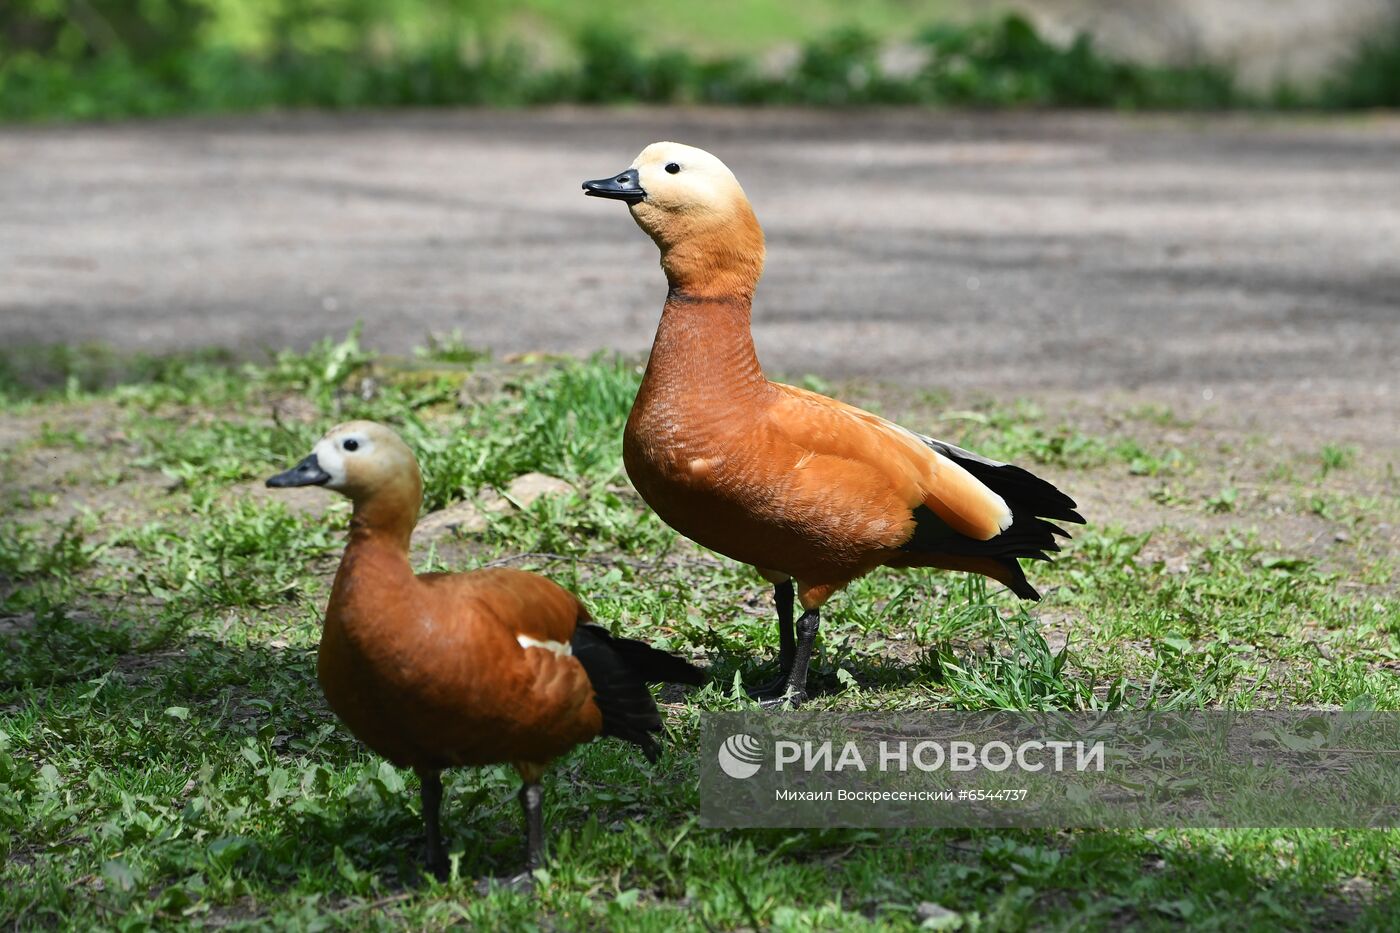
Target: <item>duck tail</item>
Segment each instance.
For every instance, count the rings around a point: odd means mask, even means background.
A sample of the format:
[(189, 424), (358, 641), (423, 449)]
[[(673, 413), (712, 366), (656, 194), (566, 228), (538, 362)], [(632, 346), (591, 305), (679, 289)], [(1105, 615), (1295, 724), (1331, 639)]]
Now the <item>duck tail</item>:
[(616, 637), (598, 625), (580, 622), (576, 627), (571, 643), (573, 654), (584, 667), (595, 692), (595, 701), (603, 715), (602, 734), (630, 742), (638, 746), (649, 761), (655, 761), (660, 753), (655, 737), (662, 731), (660, 714), (648, 685), (656, 683), (702, 684), (706, 678), (705, 671), (679, 658), (635, 640)]
[(914, 534), (900, 549), (915, 555), (901, 560), (910, 564), (921, 558), (927, 565), (979, 573), (1002, 582), (1020, 598), (1037, 601), (1039, 594), (1027, 580), (1018, 559), (1050, 560), (1050, 554), (1061, 550), (1056, 538), (1068, 538), (1070, 534), (1054, 522), (1085, 523), (1074, 500), (1050, 483), (1020, 467), (995, 461), (931, 437), (917, 435), (925, 444), (960, 467), (1007, 503), (1013, 520), (1004, 530), (986, 540), (975, 540), (953, 532), (928, 506), (922, 505), (913, 510)]
[[(1035, 517), (1080, 524), (1086, 521), (1077, 510), (1076, 502), (1052, 484), (1022, 468), (987, 458), (945, 442), (919, 434), (920, 439), (932, 449), (955, 462), (994, 492), (1003, 497), (1015, 512), (1019, 506), (1021, 511)], [(1062, 529), (1055, 528), (1053, 534), (1069, 537)]]

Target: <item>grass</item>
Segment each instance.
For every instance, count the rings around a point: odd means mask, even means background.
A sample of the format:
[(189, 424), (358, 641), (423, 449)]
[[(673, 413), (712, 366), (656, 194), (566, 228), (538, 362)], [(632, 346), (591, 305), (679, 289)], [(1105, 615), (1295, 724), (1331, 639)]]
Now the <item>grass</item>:
[[(1031, 831), (712, 831), (697, 826), (692, 752), (700, 712), (745, 705), (731, 684), (758, 675), (777, 646), (764, 585), (743, 570), (681, 541), (640, 504), (621, 471), (618, 437), (640, 375), (634, 362), (605, 357), (500, 365), (447, 338), (403, 362), (374, 357), (351, 336), (251, 366), (212, 354), (137, 360), (90, 349), (14, 353), (0, 368), (5, 443), (0, 460), (0, 916), (6, 927), (149, 929), (193, 925), (280, 929), (442, 927), (813, 930), (918, 927), (925, 901), (947, 907), (946, 928), (982, 930), (1120, 928), (1389, 929), (1400, 905), (1400, 832), (1311, 830)], [(886, 413), (996, 456), (1014, 456), (1073, 490), (1113, 489), (1111, 515), (1096, 509), (1057, 563), (1033, 568), (1046, 600), (1028, 609), (979, 579), (924, 572), (872, 574), (831, 602), (815, 667), (818, 709), (1069, 709), (1330, 706), (1400, 709), (1400, 620), (1393, 542), (1378, 525), (1398, 522), (1393, 469), (1340, 442), (1283, 454), (1224, 443), (1186, 444), (1192, 423), (1161, 407), (1118, 413), (1106, 431), (1093, 418), (935, 395), (908, 401), (877, 387), (845, 387), (840, 394), (883, 400)], [(422, 457), (428, 510), (483, 497), (526, 471), (561, 476), (580, 492), (489, 515), (486, 531), (418, 542), (419, 566), (458, 569), (498, 558), (545, 572), (584, 595), (595, 616), (614, 629), (705, 658), (716, 674), (705, 690), (668, 698), (669, 750), (654, 768), (619, 743), (597, 742), (561, 759), (546, 782), (551, 859), (534, 897), (475, 883), (516, 871), (521, 847), (513, 775), (501, 768), (451, 773), (445, 821), (458, 875), (445, 884), (423, 878), (415, 780), (364, 752), (326, 710), (313, 674), (320, 618), (347, 513), (330, 499), (267, 495), (258, 481), (299, 458), (333, 421), (371, 416), (397, 426)], [(1319, 552), (1304, 541), (1322, 530), (1348, 539)]]

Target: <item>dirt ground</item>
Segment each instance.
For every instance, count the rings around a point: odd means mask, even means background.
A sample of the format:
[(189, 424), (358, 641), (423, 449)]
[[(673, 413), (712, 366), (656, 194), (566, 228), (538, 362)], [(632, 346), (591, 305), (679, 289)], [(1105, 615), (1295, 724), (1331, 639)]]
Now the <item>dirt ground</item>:
[(584, 199), (578, 182), (622, 169), (645, 143), (667, 137), (715, 150), (743, 180), (769, 236), (769, 259), (754, 317), (760, 353), (770, 370), (1037, 397), (1151, 399), (1262, 431), (1311, 432), (1348, 442), (1400, 445), (1400, 265), (1400, 118), (1135, 117), (1118, 115), (552, 109), (537, 111), (273, 116), (0, 130), (0, 343), (100, 342), (149, 351), (220, 344), (255, 354), (265, 347), (299, 346), (364, 321), (367, 346), (404, 352), (430, 332), (460, 331), (467, 341), (499, 352), (646, 350), (665, 289), (654, 248), (618, 204)]

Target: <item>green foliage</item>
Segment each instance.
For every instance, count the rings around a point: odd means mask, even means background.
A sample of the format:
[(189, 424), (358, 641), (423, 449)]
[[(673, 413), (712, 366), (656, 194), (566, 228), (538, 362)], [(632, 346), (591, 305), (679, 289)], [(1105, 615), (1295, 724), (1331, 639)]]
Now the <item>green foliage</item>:
[(886, 79), (879, 64), (880, 44), (876, 37), (856, 29), (844, 29), (806, 44), (793, 74), (789, 78), (773, 80), (761, 95), (786, 102), (826, 106), (877, 103), (910, 103), (920, 99), (917, 84)]
[[(521, 8), (495, 0), (432, 2), (428, 0), (141, 0), (14, 0), (0, 10), (0, 119), (82, 119), (288, 107), (328, 108), (614, 102), (844, 105), (889, 104), (1206, 109), (1249, 106), (1357, 108), (1400, 105), (1400, 29), (1369, 37), (1315, 90), (1280, 87), (1272, 95), (1252, 96), (1237, 89), (1227, 68), (1210, 65), (1155, 67), (1108, 59), (1082, 34), (1064, 47), (1043, 39), (1026, 19), (1015, 14), (968, 24), (944, 22), (909, 36), (907, 11), (897, 6), (875, 17), (844, 12), (849, 25), (820, 35), (800, 27), (783, 3), (770, 3), (761, 11), (731, 11), (775, 41), (800, 36), (796, 65), (776, 74), (742, 54), (707, 54), (645, 41), (620, 23), (659, 17), (684, 21), (687, 17), (659, 6), (628, 17), (537, 0)], [(901, 39), (926, 59), (923, 66), (891, 73), (882, 64), (881, 48)], [(519, 37), (537, 34), (539, 23), (551, 23), (558, 48), (544, 59)], [(710, 47), (739, 48), (735, 37), (709, 25)]]
[[(1067, 676), (1069, 644), (1053, 651), (1034, 622), (1023, 610), (1006, 619), (989, 600), (985, 578), (969, 575), (959, 582), (966, 592), (966, 604), (951, 611), (944, 629), (949, 635), (976, 635), (978, 641), (985, 641), (985, 651), (960, 653), (948, 639), (935, 646), (923, 662), (930, 676), (948, 686), (950, 707), (964, 709), (1046, 710), (1095, 708), (1101, 704), (1092, 689), (1092, 681)], [(981, 624), (965, 625), (980, 616), (987, 620)]]
[(1389, 30), (1366, 38), (1322, 90), (1318, 102), (1324, 106), (1346, 108), (1400, 107), (1400, 16)]
[(964, 28), (940, 26), (927, 31), (923, 38), (933, 57), (923, 76), (926, 88), (923, 98), (949, 103), (981, 106), (1040, 105), (1134, 109), (1214, 109), (1242, 103), (1229, 74), (1223, 69), (1206, 66), (1190, 68), (1157, 68), (1110, 60), (1098, 55), (1088, 35), (1080, 34), (1067, 49), (1043, 40), (1026, 19), (1012, 14), (999, 21)]
[(1347, 468), (1355, 460), (1356, 450), (1353, 446), (1325, 443), (1320, 451), (1321, 467), (1321, 475), (1325, 476), (1331, 472)]
[(492, 4), (428, 4), (413, 0), (378, 5), (361, 0), (323, 0), (315, 5), (283, 0), (153, 0), (140, 4), (111, 0), (70, 5), (44, 0), (27, 0), (0, 14), (0, 119), (77, 119), (284, 107), (328, 108), (577, 102), (880, 104), (1083, 106), (1209, 108), (1244, 104), (1225, 72), (1212, 68), (1150, 68), (1104, 59), (1084, 36), (1065, 49), (1046, 41), (1021, 17), (927, 29), (915, 42), (928, 59), (916, 73), (886, 74), (879, 55), (886, 38), (852, 26), (806, 40), (796, 65), (786, 73), (762, 74), (751, 60), (733, 56), (703, 56), (674, 48), (650, 49), (611, 18), (591, 19), (566, 39), (573, 47), (557, 64), (541, 66), (516, 39), (501, 38), (503, 10)]
[(585, 103), (604, 103), (621, 100), (670, 101), (680, 99), (695, 81), (695, 63), (683, 53), (670, 52), (652, 56), (639, 49), (634, 36), (613, 26), (597, 25), (584, 28), (577, 37), (578, 66), (576, 71), (558, 73), (552, 93), (564, 99)]
[(417, 349), (414, 354), (421, 359), (434, 362), (470, 365), (489, 359), (491, 354), (467, 343), (460, 330), (454, 330), (447, 334), (441, 333), (428, 335), (424, 346)]
[(65, 524), (55, 537), (42, 535), (32, 526), (7, 521), (0, 525), (0, 611), (20, 611), (36, 606), (44, 607), (52, 600), (60, 600), (70, 593), (75, 577), (90, 566), (98, 549), (88, 542), (79, 521), (75, 519)]

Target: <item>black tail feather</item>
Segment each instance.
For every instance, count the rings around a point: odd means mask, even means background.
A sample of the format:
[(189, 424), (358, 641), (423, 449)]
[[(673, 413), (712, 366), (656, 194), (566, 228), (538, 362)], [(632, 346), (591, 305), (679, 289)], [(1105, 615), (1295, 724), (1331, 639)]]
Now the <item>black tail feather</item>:
[(1068, 536), (1056, 526), (1035, 516), (1018, 503), (1008, 500), (1012, 513), (1012, 523), (1005, 530), (985, 541), (950, 532), (948, 526), (929, 507), (921, 505), (912, 512), (915, 523), (914, 534), (901, 548), (908, 551), (953, 554), (980, 557), (1051, 560), (1046, 552), (1054, 553), (1061, 550), (1055, 534)]
[[(955, 462), (1011, 504), (1014, 512), (1018, 503), (1024, 511), (1046, 519), (1084, 524), (1085, 520), (1077, 510), (1076, 502), (1049, 482), (1020, 467), (991, 460), (942, 441), (919, 435), (927, 445)], [(1056, 527), (1055, 532), (1068, 537), (1068, 533)]]
[[(1041, 600), (1041, 595), (1027, 579), (1016, 558), (1001, 558), (996, 561), (1008, 570), (1009, 579), (1006, 584), (1017, 597), (1028, 600), (1037, 601)], [(1049, 558), (1039, 554), (1038, 559), (1049, 560)]]
[(639, 672), (647, 684), (669, 683), (699, 686), (706, 682), (708, 675), (706, 671), (665, 651), (657, 649), (641, 641), (617, 637), (609, 635), (611, 647), (624, 659), (631, 668)]
[(1085, 523), (1074, 500), (1047, 481), (1018, 466), (997, 462), (935, 439), (919, 435), (923, 442), (967, 471), (1006, 502), (1012, 513), (1012, 524), (989, 540), (982, 541), (956, 534), (925, 505), (914, 510), (915, 531), (903, 549), (993, 558), (1009, 572), (1011, 590), (1021, 598), (1037, 600), (1041, 597), (1025, 578), (1017, 559), (1050, 560), (1049, 554), (1061, 550), (1057, 537), (1070, 538), (1070, 534), (1053, 522)]
[[(989, 488), (996, 492), (1010, 503), (1015, 502), (1032, 511), (1034, 515), (1049, 519), (1084, 524), (1085, 520), (1078, 511), (1075, 501), (1052, 484), (1022, 468), (1010, 464), (991, 465), (974, 460), (956, 460), (956, 462)], [(1067, 536), (1061, 529), (1056, 529)]]
[(637, 745), (649, 761), (655, 761), (660, 753), (655, 737), (661, 730), (660, 714), (647, 684), (654, 683), (676, 683), (699, 685), (706, 679), (705, 671), (667, 653), (635, 640), (614, 637), (602, 627), (581, 622), (576, 628), (571, 643), (573, 654), (584, 667), (595, 692), (595, 701), (603, 715), (603, 735), (619, 738)]

